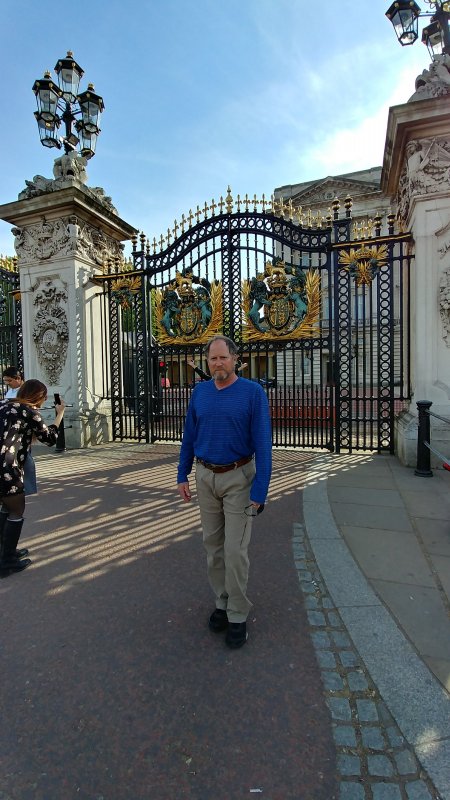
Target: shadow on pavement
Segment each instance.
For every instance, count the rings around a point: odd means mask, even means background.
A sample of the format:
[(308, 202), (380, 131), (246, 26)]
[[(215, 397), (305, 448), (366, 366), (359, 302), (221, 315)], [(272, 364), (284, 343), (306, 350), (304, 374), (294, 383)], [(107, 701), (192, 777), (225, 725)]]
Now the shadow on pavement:
[(292, 526), (301, 516), (300, 490), (303, 476), (314, 456), (295, 453), (276, 453), (270, 502), (254, 527), (249, 594), (255, 605), (249, 617), (249, 643), (237, 653), (226, 648), (223, 636), (209, 633), (206, 622), (213, 605), (206, 574), (197, 507), (180, 504), (175, 489), (176, 447), (138, 447), (134, 445), (38, 456), (40, 495), (29, 500), (23, 542), (30, 547), (33, 567), (0, 582), (2, 615), (3, 719), (1, 738), (1, 797), (7, 800), (234, 800), (258, 795), (267, 800), (330, 800), (337, 796), (334, 743), (292, 555)]

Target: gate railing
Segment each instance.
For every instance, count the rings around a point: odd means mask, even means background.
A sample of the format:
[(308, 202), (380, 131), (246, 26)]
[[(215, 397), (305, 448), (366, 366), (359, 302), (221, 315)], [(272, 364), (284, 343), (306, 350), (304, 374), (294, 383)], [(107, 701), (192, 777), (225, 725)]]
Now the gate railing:
[(15, 366), (23, 373), (23, 354), (20, 292), (20, 282), (16, 258), (0, 256), (0, 375), (8, 366)]
[[(180, 441), (193, 378), (188, 358), (204, 368), (203, 346), (215, 331), (224, 333), (237, 341), (242, 361), (249, 363), (242, 376), (262, 383), (271, 407), (274, 446), (312, 447), (342, 450), (368, 449), (393, 452), (393, 421), (410, 397), (410, 234), (394, 233), (394, 217), (390, 214), (383, 229), (379, 215), (373, 222), (355, 223), (351, 216), (351, 199), (345, 200), (345, 216), (340, 216), (340, 201), (335, 201), (327, 216), (302, 212), (290, 203), (234, 197), (229, 189), (225, 198), (191, 212), (158, 240), (151, 242), (142, 234), (133, 240), (132, 264), (117, 265), (103, 276), (104, 329), (109, 331), (108, 367), (103, 379), (112, 402), (114, 437), (153, 441)], [(305, 310), (294, 325), (288, 321), (302, 304)], [(280, 281), (277, 295), (270, 281), (278, 269)], [(258, 305), (252, 292), (259, 282), (262, 298)], [(191, 301), (183, 306), (181, 292), (190, 293)], [(306, 293), (305, 275), (316, 288)], [(219, 329), (212, 330), (210, 319), (221, 320)], [(200, 328), (200, 307), (205, 308), (205, 297), (209, 298)], [(294, 288), (294, 277), (300, 281), (301, 291)], [(280, 303), (283, 291), (287, 291), (286, 304)]]
[(431, 469), (431, 453), (433, 453), (441, 459), (443, 468), (450, 471), (450, 459), (439, 452), (436, 448), (431, 445), (431, 416), (450, 426), (450, 420), (430, 411), (432, 405), (432, 401), (417, 401), (418, 417), (417, 461), (416, 464), (415, 474), (421, 477), (432, 477), (433, 473)]

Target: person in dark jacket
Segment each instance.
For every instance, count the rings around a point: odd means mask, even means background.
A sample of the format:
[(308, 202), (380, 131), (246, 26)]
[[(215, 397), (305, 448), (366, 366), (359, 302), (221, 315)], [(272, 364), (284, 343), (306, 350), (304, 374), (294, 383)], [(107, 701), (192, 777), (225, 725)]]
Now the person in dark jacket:
[(30, 448), (33, 437), (42, 443), (52, 446), (56, 443), (59, 426), (64, 416), (64, 403), (55, 406), (57, 412), (54, 423), (47, 427), (38, 411), (47, 397), (47, 387), (38, 380), (31, 379), (24, 382), (20, 388), (16, 398), (0, 401), (0, 495), (1, 499), (0, 518), (0, 576), (5, 577), (15, 572), (23, 571), (32, 561), (24, 556), (28, 555), (28, 549), (17, 550), (17, 546), (23, 526), (23, 516), (25, 508), (25, 501), (23, 477), (25, 459)]

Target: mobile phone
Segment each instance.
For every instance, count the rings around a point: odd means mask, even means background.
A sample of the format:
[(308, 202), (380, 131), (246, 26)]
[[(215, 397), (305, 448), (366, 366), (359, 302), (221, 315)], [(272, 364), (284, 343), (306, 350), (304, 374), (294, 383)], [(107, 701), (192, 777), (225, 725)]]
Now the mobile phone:
[(55, 405), (59, 405), (61, 404), (61, 400), (60, 395), (59, 393), (55, 393), (54, 396), (54, 403)]

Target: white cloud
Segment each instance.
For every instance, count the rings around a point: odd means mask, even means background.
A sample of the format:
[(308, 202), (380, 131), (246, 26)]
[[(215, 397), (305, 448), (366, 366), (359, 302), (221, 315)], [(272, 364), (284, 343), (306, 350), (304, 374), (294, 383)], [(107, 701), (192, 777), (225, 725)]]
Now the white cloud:
[(370, 167), (382, 165), (389, 110), (391, 106), (404, 103), (414, 91), (414, 83), (418, 69), (409, 67), (397, 77), (396, 83), (388, 99), (370, 116), (359, 118), (354, 124), (339, 128), (326, 135), (317, 143), (295, 154), (291, 141), (285, 154), (285, 159), (289, 161), (293, 183), (311, 179), (340, 174)]

